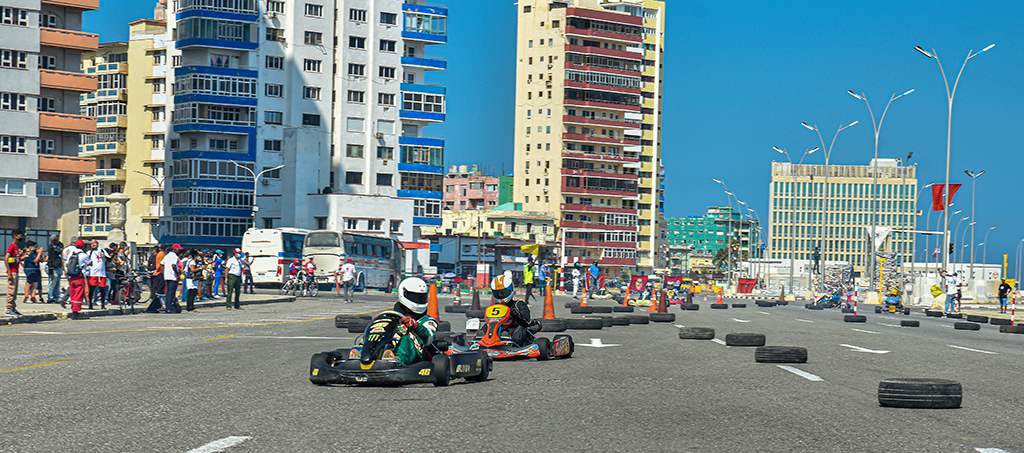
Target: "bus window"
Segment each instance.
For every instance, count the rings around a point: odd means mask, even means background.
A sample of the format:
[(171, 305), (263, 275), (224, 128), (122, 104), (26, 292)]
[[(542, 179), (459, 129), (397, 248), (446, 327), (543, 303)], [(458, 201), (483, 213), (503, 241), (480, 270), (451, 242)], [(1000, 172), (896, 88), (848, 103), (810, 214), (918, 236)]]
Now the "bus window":
[(386, 246), (383, 246), (381, 251), (382, 253), (382, 257), (386, 259), (390, 259), (391, 255), (390, 251), (391, 253), (390, 247)]
[(368, 255), (367, 248), (367, 244), (359, 244), (359, 253), (357, 253), (361, 256), (366, 256)]
[(283, 250), (287, 253), (301, 253), (303, 248), (304, 235), (288, 233), (282, 234)]
[(372, 256), (375, 257), (379, 257), (380, 255), (380, 247), (376, 245), (372, 245)]
[(329, 232), (320, 232), (309, 234), (306, 238), (306, 242), (309, 247), (339, 247), (339, 236), (337, 233)]

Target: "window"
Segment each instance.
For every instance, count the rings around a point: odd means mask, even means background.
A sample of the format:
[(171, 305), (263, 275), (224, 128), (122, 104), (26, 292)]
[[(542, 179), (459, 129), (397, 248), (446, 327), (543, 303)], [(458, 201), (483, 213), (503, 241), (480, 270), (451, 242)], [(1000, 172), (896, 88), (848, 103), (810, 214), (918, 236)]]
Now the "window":
[(322, 45), (323, 38), (322, 33), (318, 32), (304, 31), (304, 43), (308, 45), (318, 45), (316, 46)]
[(55, 144), (54, 140), (39, 139), (37, 142), (37, 149), (40, 154), (54, 154)]
[(7, 153), (26, 153), (26, 137), (8, 136), (0, 136), (0, 152)]
[(9, 25), (28, 26), (28, 10), (16, 8), (2, 7), (0, 10), (0, 23)]
[(370, 219), (372, 220), (368, 220), (368, 230), (374, 231), (383, 229), (382, 228), (382, 220), (376, 220)]
[(322, 230), (327, 229), (327, 218), (325, 217), (318, 217), (315, 219), (317, 224), (317, 229), (318, 229)]
[[(17, 51), (2, 49), (4, 50), (0, 50), (0, 67), (12, 68), (27, 69), (27, 62), (28, 52)], [(53, 68), (43, 63), (43, 57), (40, 57), (40, 66), (49, 69)], [(46, 57), (50, 59), (54, 57)], [(54, 67), (55, 65), (55, 59), (54, 61)]]
[[(558, 20), (553, 20), (551, 24), (551, 27), (554, 28), (559, 28), (560, 26), (560, 21)], [(550, 44), (550, 41), (549, 42)]]
[(394, 151), (394, 147), (378, 146), (377, 149), (377, 158), (382, 159), (393, 159)]
[(268, 41), (273, 41), (284, 42), (285, 40), (284, 30), (277, 28), (267, 27), (266, 30), (265, 39)]
[(277, 124), (279, 125), (283, 123), (283, 113), (276, 111), (264, 111), (265, 115), (264, 122), (268, 124)]
[(424, 217), (441, 218), (441, 200), (432, 200), (416, 199), (414, 202), (414, 209), (413, 213), (414, 217)]
[(284, 1), (272, 0), (267, 0), (267, 11), (280, 14), (284, 14)]
[(58, 21), (58, 16), (51, 14), (40, 14), (39, 21), (40, 27), (51, 28), (59, 28)]
[(265, 95), (268, 97), (283, 97), (283, 85), (279, 84), (269, 84), (269, 83), (265, 85)]
[(266, 172), (262, 174), (264, 178), (273, 179), (280, 179), (280, 169), (276, 169), (269, 171), (272, 167), (263, 167), (262, 171)]
[(274, 152), (280, 152), (282, 147), (282, 140), (270, 139), (264, 139), (264, 150)]
[(303, 114), (302, 119), (302, 126), (310, 126), (319, 127), (321, 124), (321, 116), (317, 114)]
[(362, 185), (362, 172), (346, 172), (346, 184)]
[(356, 144), (346, 144), (346, 157), (355, 158), (362, 158), (364, 154), (364, 146)]
[(396, 41), (390, 40), (380, 39), (380, 51), (392, 53), (396, 52)]
[(348, 75), (355, 76), (365, 76), (365, 64), (358, 64), (350, 63), (348, 66)]
[(364, 97), (365, 93), (363, 91), (349, 90), (347, 94), (347, 98), (348, 102), (353, 103), (364, 103)]
[(526, 6), (524, 6), (523, 12), (526, 13), (530, 13), (532, 9), (532, 7), (528, 5)]
[(36, 183), (36, 196), (56, 197), (60, 197), (60, 182), (38, 181)]
[(346, 229), (353, 230), (359, 229), (358, 228), (358, 219), (345, 219), (346, 225)]
[(388, 106), (395, 106), (395, 94), (391, 93), (378, 93), (378, 104)]
[[(53, 70), (57, 69), (56, 58), (55, 56), (40, 55), (38, 64), (40, 69), (49, 69)], [(4, 58), (5, 63), (7, 58)]]
[(173, 56), (172, 57), (172, 66), (176, 68), (181, 67), (181, 56), (179, 55), (175, 55)]
[(283, 70), (283, 57), (275, 56), (265, 56), (265, 68), (270, 69)]
[(303, 99), (317, 100), (321, 99), (321, 87), (304, 86), (303, 89)]
[(349, 11), (349, 20), (357, 22), (366, 22), (367, 11), (362, 9), (357, 9), (351, 8)]
[(306, 3), (305, 6), (305, 15), (312, 17), (323, 17), (323, 7), (322, 5)]
[(308, 59), (304, 59), (304, 63), (303, 67), (305, 72), (311, 72), (320, 73), (322, 70), (322, 61), (320, 60)]
[(377, 186), (392, 186), (393, 174), (377, 173)]
[(390, 223), (390, 232), (393, 233), (400, 233), (401, 224), (401, 220), (391, 220)]
[(388, 25), (397, 25), (397, 13), (380, 12), (380, 23)]
[(367, 38), (363, 37), (349, 36), (349, 47), (355, 49), (365, 49), (366, 45), (366, 39)]
[(394, 134), (394, 129), (395, 122), (392, 120), (378, 120), (377, 125), (377, 132), (385, 134)]
[(396, 75), (396, 68), (392, 67), (382, 66), (379, 69), (379, 77), (385, 79), (394, 79)]
[(444, 113), (444, 95), (434, 95), (418, 93), (403, 93), (403, 110), (411, 110), (425, 112)]
[(56, 112), (55, 102), (56, 100), (54, 98), (40, 97), (37, 100), (37, 110), (47, 112)]
[(0, 195), (24, 195), (24, 181), (15, 179), (0, 179)]
[(0, 93), (0, 110), (9, 110), (26, 111), (27, 107), (27, 96), (23, 94), (9, 93)]

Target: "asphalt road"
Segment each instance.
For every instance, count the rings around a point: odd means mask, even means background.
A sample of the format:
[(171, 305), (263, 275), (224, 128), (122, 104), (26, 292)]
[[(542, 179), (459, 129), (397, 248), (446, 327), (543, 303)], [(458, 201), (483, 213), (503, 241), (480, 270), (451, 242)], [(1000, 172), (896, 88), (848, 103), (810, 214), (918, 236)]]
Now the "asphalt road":
[[(488, 451), (917, 451), (972, 452), (987, 448), (1024, 452), (1020, 426), (1024, 413), (1020, 401), (1024, 335), (1001, 334), (990, 324), (976, 332), (952, 330), (953, 320), (867, 313), (867, 324), (845, 324), (839, 311), (810, 311), (797, 304), (785, 307), (708, 310), (682, 312), (673, 306), (678, 325), (714, 327), (719, 340), (732, 331), (765, 333), (769, 345), (806, 346), (809, 363), (792, 366), (816, 381), (771, 364), (755, 363), (753, 348), (727, 347), (715, 341), (679, 340), (675, 324), (618, 326), (597, 331), (570, 331), (578, 345), (572, 360), (497, 362), (489, 380), (481, 383), (458, 381), (444, 389), (425, 384), (396, 388), (323, 387), (310, 384), (307, 377), (310, 354), (351, 345), (354, 334), (334, 327), (333, 315), (383, 309), (393, 304), (389, 296), (369, 294), (353, 305), (327, 297), (248, 307), (242, 312), (211, 308), (196, 314), (123, 316), (0, 327), (3, 349), (0, 360), (1, 451), (222, 451)], [(949, 378), (964, 384), (963, 408), (948, 410), (883, 409), (877, 402), (878, 381), (894, 377)], [(921, 320), (920, 328), (898, 328), (900, 318)], [(464, 316), (441, 313), (459, 331)], [(561, 298), (556, 299), (558, 316), (569, 316)], [(586, 347), (598, 338), (605, 347)]]

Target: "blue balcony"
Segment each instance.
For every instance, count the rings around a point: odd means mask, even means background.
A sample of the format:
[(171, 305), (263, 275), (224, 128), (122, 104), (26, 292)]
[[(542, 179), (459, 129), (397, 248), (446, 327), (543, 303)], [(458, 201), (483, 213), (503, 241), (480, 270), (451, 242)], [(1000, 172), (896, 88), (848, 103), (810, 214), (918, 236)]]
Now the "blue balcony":
[(448, 11), (446, 7), (440, 6), (432, 6), (408, 3), (402, 3), (404, 29), (402, 33), (403, 39), (421, 41), (427, 44), (443, 44), (447, 42), (446, 32)]
[(401, 190), (397, 190), (397, 196), (402, 198), (425, 199), (443, 199), (443, 193), (441, 192), (428, 191), (410, 190), (403, 190), (399, 189)]
[(424, 225), (425, 226), (442, 226), (442, 219), (440, 218), (417, 217), (413, 217), (413, 225), (416, 226)]
[(400, 63), (404, 66), (416, 67), (428, 70), (446, 70), (446, 60), (442, 58), (422, 57), (424, 58), (403, 56)]
[(403, 11), (439, 16), (447, 16), (448, 12), (447, 7), (442, 5), (432, 5), (408, 3), (403, 3), (402, 6)]
[(446, 35), (412, 31), (406, 30), (402, 30), (402, 38), (406, 40), (421, 41), (430, 44), (444, 44), (448, 41)]
[(253, 42), (233, 41), (216, 39), (196, 38), (189, 38), (176, 41), (176, 48), (183, 49), (190, 47), (205, 47), (238, 50), (245, 50), (249, 51), (258, 49), (258, 43)]
[(436, 174), (444, 174), (444, 167), (440, 166), (423, 164), (403, 163), (399, 162), (398, 165), (398, 170), (401, 172), (429, 173)]
[(413, 120), (429, 122), (445, 122), (445, 114), (441, 113), (425, 112), (406, 110), (400, 110), (399, 115), (400, 119)]
[(444, 148), (444, 137), (426, 137), (404, 136), (399, 136), (399, 144), (402, 145), (422, 146)]
[(190, 187), (213, 188), (227, 189), (250, 190), (254, 187), (252, 181), (230, 181), (207, 179), (172, 179), (171, 184), (171, 188), (186, 188)]
[(175, 68), (175, 77), (190, 74), (200, 74), (221, 75), (235, 77), (251, 78), (256, 79), (258, 76), (258, 71), (254, 70), (227, 68), (207, 66), (191, 65)]

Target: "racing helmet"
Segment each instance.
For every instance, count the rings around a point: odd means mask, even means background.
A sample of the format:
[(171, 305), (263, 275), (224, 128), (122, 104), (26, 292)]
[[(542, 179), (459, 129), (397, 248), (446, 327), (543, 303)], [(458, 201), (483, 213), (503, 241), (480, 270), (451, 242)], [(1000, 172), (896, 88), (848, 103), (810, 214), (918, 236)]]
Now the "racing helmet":
[(508, 304), (512, 300), (514, 292), (514, 287), (512, 278), (508, 275), (504, 274), (496, 277), (491, 281), (490, 288), (495, 299), (501, 303)]
[(414, 277), (403, 280), (398, 288), (399, 296), (399, 302), (410, 311), (417, 314), (422, 314), (426, 312), (427, 308), (428, 289), (425, 281), (420, 278)]

